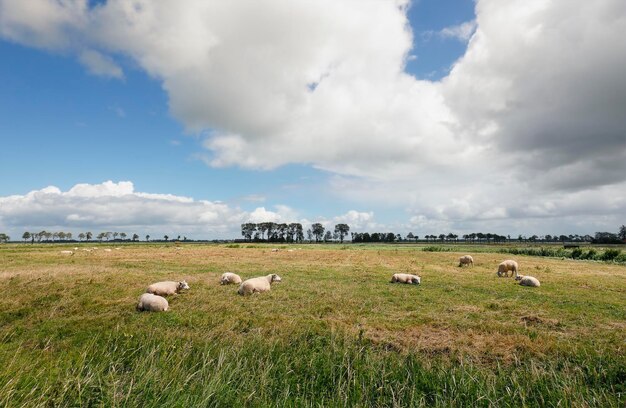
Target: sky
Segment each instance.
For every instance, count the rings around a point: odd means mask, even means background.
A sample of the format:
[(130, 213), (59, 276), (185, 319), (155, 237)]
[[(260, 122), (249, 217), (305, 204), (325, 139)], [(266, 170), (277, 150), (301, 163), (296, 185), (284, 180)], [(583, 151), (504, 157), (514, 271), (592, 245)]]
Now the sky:
[(18, 240), (24, 231), (106, 231), (212, 239), (239, 237), (242, 222), (320, 222), (331, 228), (337, 223), (348, 223), (353, 232), (382, 231), (417, 234), (488, 232), (506, 235), (591, 234), (597, 231), (615, 231), (626, 222), (626, 45), (626, 3), (622, 0), (513, 0), (504, 2), (496, 0), (210, 0), (107, 0), (0, 0), (0, 231)]

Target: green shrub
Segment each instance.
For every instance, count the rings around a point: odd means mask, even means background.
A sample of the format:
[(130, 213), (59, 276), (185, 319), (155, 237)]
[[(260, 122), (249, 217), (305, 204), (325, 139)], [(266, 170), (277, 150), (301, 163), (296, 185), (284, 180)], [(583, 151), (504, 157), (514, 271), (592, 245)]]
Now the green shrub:
[(574, 248), (571, 254), (571, 257), (574, 259), (578, 259), (582, 256), (583, 252), (583, 250), (579, 248)]
[(428, 246), (423, 248), (423, 251), (430, 252), (450, 252), (454, 250), (454, 248), (447, 248), (439, 246)]
[(604, 251), (604, 252), (600, 257), (601, 260), (606, 261), (612, 261), (616, 258), (621, 254), (621, 250), (619, 249), (608, 249)]
[(582, 256), (581, 255), (581, 259), (592, 260), (596, 258), (597, 252), (594, 248), (590, 248), (588, 252)]

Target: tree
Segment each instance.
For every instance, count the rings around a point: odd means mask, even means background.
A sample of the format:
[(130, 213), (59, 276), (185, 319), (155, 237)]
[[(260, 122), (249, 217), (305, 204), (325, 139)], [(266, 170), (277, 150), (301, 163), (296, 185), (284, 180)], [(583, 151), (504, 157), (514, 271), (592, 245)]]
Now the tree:
[(113, 238), (114, 240), (118, 238), (116, 237), (120, 234), (117, 232), (113, 232)]
[(249, 241), (251, 241), (255, 231), (257, 230), (257, 224), (255, 223), (245, 223), (241, 224), (241, 233), (243, 237)]
[(72, 234), (71, 232), (67, 232), (66, 234), (65, 232), (65, 238), (68, 240), (72, 240)]
[(0, 233), (0, 243), (5, 243), (9, 241), (10, 239), (10, 238), (7, 234), (3, 233)]
[(411, 240), (415, 238), (412, 232), (410, 232), (406, 235), (406, 239), (408, 240)]
[(169, 238), (169, 236), (168, 235), (164, 235), (164, 240), (167, 242)]
[(340, 242), (343, 243), (344, 239), (344, 237), (348, 234), (350, 229), (348, 225), (343, 223), (342, 223), (335, 225), (335, 233), (338, 233), (339, 235)]
[(97, 238), (101, 243), (104, 238), (106, 234), (102, 232), (100, 233), (96, 236), (96, 240)]
[(320, 223), (316, 223), (312, 224), (312, 232), (315, 237), (317, 243), (318, 242), (322, 239), (325, 229), (323, 225)]
[(92, 236), (92, 233), (88, 231), (89, 232), (86, 232), (85, 236), (87, 241), (91, 240)]
[(85, 239), (85, 233), (81, 233), (83, 232), (79, 233), (78, 237), (79, 239), (79, 241), (81, 241)]
[(134, 233), (132, 237), (132, 240), (133, 242), (138, 240), (139, 239), (139, 235), (135, 233)]
[(120, 238), (123, 240), (125, 240), (127, 236), (127, 234), (123, 232), (121, 233), (120, 234)]
[(296, 223), (296, 240), (297, 242), (301, 242), (304, 240), (304, 236), (303, 227), (300, 223)]
[(626, 241), (626, 225), (621, 225), (620, 230), (619, 228), (618, 236), (620, 240), (625, 241)]
[(29, 240), (31, 237), (31, 236), (30, 232), (24, 232), (23, 236), (22, 234), (22, 239), (25, 241)]
[(149, 241), (150, 237), (150, 235), (146, 235), (145, 238), (147, 242)]
[(324, 241), (327, 242), (331, 241), (333, 239), (333, 235), (331, 231), (329, 230), (327, 230), (324, 236)]
[(307, 238), (309, 242), (311, 242), (313, 237), (313, 234), (311, 229), (308, 229), (307, 232)]
[(105, 238), (106, 236), (106, 240), (109, 241), (110, 237), (111, 239), (112, 233), (113, 232), (105, 232), (104, 235)]

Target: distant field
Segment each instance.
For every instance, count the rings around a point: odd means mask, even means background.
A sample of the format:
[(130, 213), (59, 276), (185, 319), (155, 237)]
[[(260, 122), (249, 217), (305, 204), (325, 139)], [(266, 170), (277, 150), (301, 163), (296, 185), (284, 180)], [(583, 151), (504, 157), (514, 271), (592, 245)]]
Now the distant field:
[[(575, 406), (622, 407), (626, 406), (626, 267), (620, 264), (484, 252), (474, 252), (474, 268), (457, 268), (459, 255), (472, 252), (426, 252), (415, 246), (283, 245), (274, 253), (269, 245), (121, 245), (121, 250), (102, 251), (115, 245), (87, 245), (101, 249), (69, 256), (59, 253), (69, 245), (0, 245), (0, 282), (5, 290), (0, 300), (0, 406), (337, 406)], [(186, 279), (192, 290), (170, 300), (170, 312), (157, 314), (135, 312), (136, 300), (150, 282)], [(245, 298), (236, 295), (236, 286), (219, 286), (219, 276), (226, 271), (238, 272), (244, 279), (276, 272), (284, 279), (268, 293)], [(541, 280), (541, 288), (522, 288), (510, 278), (496, 278), (496, 264), (509, 257), (518, 260), (522, 272)], [(423, 278), (420, 287), (388, 283), (395, 272), (416, 273)]]

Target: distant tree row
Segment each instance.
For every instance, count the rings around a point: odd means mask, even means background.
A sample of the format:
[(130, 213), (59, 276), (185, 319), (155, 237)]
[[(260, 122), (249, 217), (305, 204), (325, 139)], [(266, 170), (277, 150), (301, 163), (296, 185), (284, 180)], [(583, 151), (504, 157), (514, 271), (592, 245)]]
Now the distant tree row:
[[(50, 232), (45, 230), (38, 232), (24, 232), (21, 238), (25, 241), (38, 242), (71, 241), (73, 240), (73, 234), (69, 232)], [(111, 239), (119, 241), (126, 241), (128, 236), (125, 232), (107, 232), (99, 232), (95, 237), (95, 240), (102, 242), (103, 240), (110, 241)], [(82, 232), (77, 235), (78, 241), (91, 241), (94, 237), (92, 232), (88, 231), (86, 232)], [(134, 233), (129, 240), (134, 242), (139, 241), (139, 234)], [(149, 241), (150, 239), (150, 235), (146, 235), (144, 240)], [(168, 241), (169, 236), (165, 235), (163, 240)], [(178, 240), (180, 240), (180, 236), (178, 236)]]
[[(305, 238), (302, 223), (285, 223), (263, 222), (261, 223), (247, 223), (241, 224), (241, 234), (246, 240), (251, 241), (286, 242), (303, 242)], [(347, 224), (339, 224), (335, 225), (334, 233), (330, 230), (326, 230), (324, 226), (320, 223), (314, 223), (306, 232), (309, 241), (315, 240), (316, 242), (338, 240), (342, 243), (350, 228)]]

